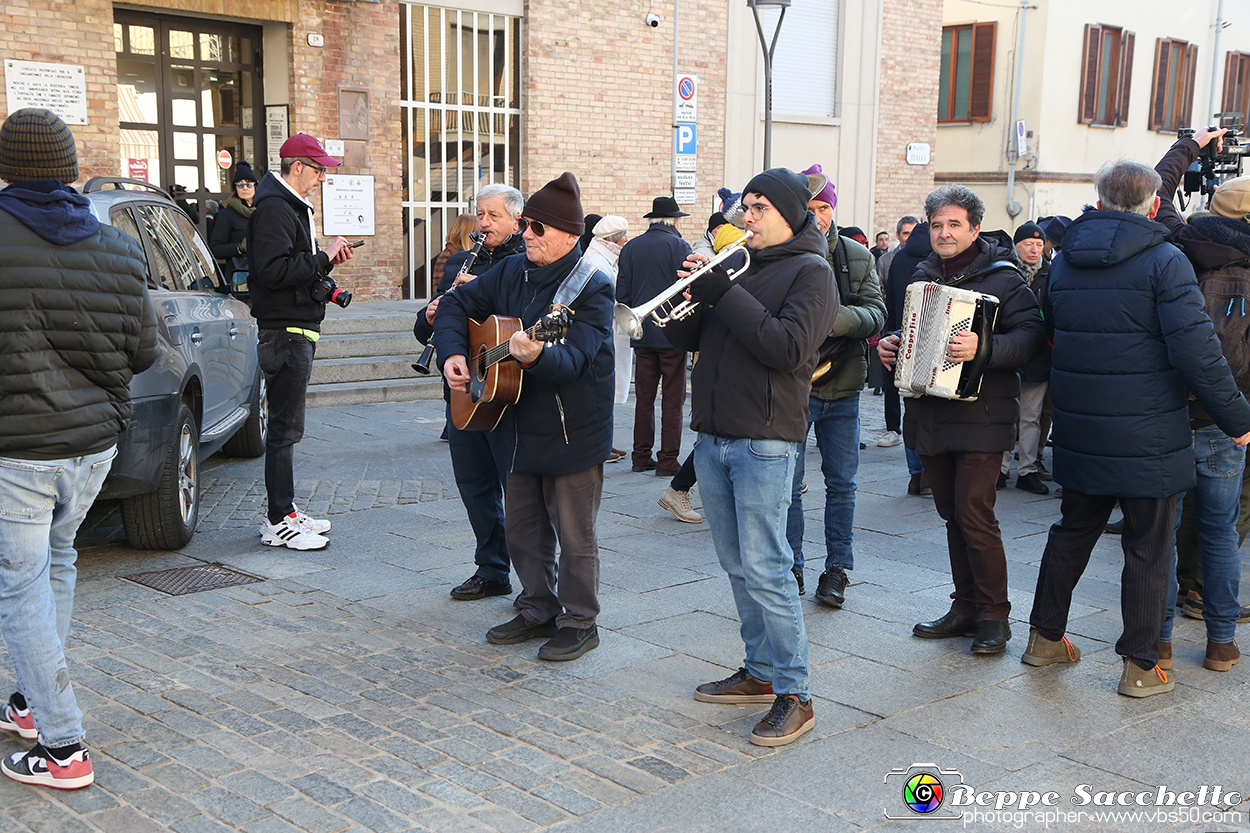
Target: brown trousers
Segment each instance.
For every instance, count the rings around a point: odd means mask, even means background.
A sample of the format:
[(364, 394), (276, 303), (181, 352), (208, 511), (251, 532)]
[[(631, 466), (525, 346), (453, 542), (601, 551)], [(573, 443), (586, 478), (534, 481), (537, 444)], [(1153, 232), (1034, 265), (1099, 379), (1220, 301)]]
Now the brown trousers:
[(938, 514), (946, 521), (950, 564), (955, 590), (952, 594), (951, 611), (961, 616), (979, 620), (1007, 620), (1011, 607), (1008, 598), (1005, 552), (995, 514), (996, 484), (1002, 458), (1002, 452), (958, 452), (932, 456), (920, 455), (928, 476)]
[(656, 457), (659, 471), (677, 472), (681, 464), (679, 460), (684, 406), (686, 395), (686, 355), (685, 351), (635, 348), (635, 390), (636, 402), (632, 462), (636, 466), (646, 465), (650, 459), (655, 437), (654, 405), (658, 386), (662, 392), (660, 442), (660, 449)]

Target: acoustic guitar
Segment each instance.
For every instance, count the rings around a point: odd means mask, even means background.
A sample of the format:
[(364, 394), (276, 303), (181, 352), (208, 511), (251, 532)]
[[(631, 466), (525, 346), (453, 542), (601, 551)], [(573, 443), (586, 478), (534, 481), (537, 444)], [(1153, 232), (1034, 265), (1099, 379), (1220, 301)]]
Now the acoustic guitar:
[[(508, 340), (523, 327), (519, 318), (492, 315), (483, 321), (468, 320), (469, 353), (466, 358), (470, 379), (467, 392), (450, 390), (450, 407), (453, 423), (460, 430), (490, 431), (497, 427), (507, 407), (519, 401), (522, 385), (522, 369), (510, 352)], [(547, 314), (525, 333), (535, 341), (551, 342), (563, 339), (571, 313), (566, 308), (560, 307)]]

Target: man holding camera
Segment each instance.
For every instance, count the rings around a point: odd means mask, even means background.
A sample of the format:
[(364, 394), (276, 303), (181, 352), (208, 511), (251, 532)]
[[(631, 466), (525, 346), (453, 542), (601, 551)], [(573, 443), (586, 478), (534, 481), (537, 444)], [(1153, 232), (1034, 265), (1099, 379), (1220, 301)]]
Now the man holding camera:
[(259, 326), (258, 358), (267, 383), (270, 422), (266, 443), (265, 477), (268, 500), (267, 516), (259, 527), (263, 545), (302, 550), (318, 550), (327, 547), (330, 521), (311, 518), (294, 507), (293, 447), (303, 436), (307, 388), (327, 296), (346, 306), (329, 275), (333, 266), (351, 258), (353, 251), (347, 239), (337, 236), (324, 251), (317, 247), (314, 208), (309, 198), (329, 169), (341, 163), (328, 155), (318, 140), (306, 134), (294, 134), (281, 146), (281, 177), (268, 171), (259, 185), (247, 235), (251, 277), (252, 312)]

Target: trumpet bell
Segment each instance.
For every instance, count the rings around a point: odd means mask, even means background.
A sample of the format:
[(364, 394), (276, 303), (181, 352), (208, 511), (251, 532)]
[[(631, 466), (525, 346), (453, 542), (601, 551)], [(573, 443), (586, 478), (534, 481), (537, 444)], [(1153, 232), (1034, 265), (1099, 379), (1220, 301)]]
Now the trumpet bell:
[(617, 303), (614, 310), (614, 321), (618, 330), (627, 333), (634, 339), (641, 339), (643, 334), (642, 319), (635, 313), (633, 309), (621, 303)]

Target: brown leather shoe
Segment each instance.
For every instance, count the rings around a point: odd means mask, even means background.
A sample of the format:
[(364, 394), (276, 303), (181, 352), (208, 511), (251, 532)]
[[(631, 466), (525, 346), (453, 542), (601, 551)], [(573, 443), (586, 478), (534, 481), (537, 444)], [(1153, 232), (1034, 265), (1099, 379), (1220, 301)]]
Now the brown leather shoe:
[(1158, 642), (1158, 653), (1159, 657), (1157, 663), (1159, 667), (1165, 670), (1172, 670), (1173, 666), (1172, 642)]
[(1240, 662), (1240, 654), (1238, 646), (1235, 640), (1228, 643), (1216, 643), (1208, 640), (1203, 666), (1210, 670), (1222, 672), (1228, 671)]
[(778, 695), (768, 714), (756, 724), (750, 735), (750, 742), (755, 745), (774, 747), (789, 744), (814, 727), (814, 712), (811, 700), (803, 704), (796, 695)]
[(744, 668), (740, 668), (736, 673), (725, 679), (700, 685), (696, 688), (695, 699), (701, 702), (737, 704), (752, 703), (771, 703), (776, 699), (770, 682), (761, 681), (753, 677)]

